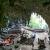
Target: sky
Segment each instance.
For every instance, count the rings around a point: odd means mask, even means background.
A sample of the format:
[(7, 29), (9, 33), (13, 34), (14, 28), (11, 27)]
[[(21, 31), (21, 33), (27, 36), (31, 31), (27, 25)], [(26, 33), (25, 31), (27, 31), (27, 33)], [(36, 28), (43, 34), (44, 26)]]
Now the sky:
[(44, 30), (49, 29), (48, 25), (45, 20), (45, 18), (44, 20), (42, 16), (38, 14), (33, 12), (31, 15), (30, 19), (29, 26), (34, 29), (46, 29)]

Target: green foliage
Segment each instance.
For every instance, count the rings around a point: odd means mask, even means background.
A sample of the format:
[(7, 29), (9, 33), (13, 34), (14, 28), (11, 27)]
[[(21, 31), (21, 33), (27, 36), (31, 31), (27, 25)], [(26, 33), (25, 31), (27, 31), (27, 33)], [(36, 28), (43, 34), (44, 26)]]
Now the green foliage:
[(4, 16), (0, 16), (0, 28), (5, 27), (6, 27), (7, 18)]
[[(44, 17), (47, 21), (50, 24), (48, 19), (50, 19), (50, 4), (47, 4), (47, 6), (45, 7), (43, 6), (44, 3), (46, 3), (46, 2), (50, 2), (50, 0), (0, 0), (0, 18), (1, 18), (1, 16), (12, 16), (14, 19), (15, 17), (19, 16), (19, 18), (22, 16), (22, 18), (26, 19), (26, 20), (29, 20), (29, 18), (33, 10), (33, 11), (38, 13), (44, 16)], [(4, 23), (4, 22), (1, 22), (1, 23)], [(0, 25), (2, 25), (2, 24), (0, 24)], [(49, 18), (47, 19), (47, 18)], [(1, 26), (0, 26), (1, 27)]]

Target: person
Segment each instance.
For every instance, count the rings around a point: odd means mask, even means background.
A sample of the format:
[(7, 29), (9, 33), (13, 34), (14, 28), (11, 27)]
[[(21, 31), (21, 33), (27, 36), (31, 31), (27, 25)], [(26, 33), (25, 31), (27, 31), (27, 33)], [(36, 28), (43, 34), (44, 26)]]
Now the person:
[(41, 49), (42, 48), (46, 48), (44, 41), (45, 40), (38, 39), (39, 41), (38, 40), (39, 47), (37, 47)]

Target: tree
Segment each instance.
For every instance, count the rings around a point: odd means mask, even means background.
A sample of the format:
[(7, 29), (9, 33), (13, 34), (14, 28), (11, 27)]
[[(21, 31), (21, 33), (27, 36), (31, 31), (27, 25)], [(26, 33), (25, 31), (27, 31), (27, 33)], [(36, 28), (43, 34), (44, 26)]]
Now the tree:
[[(23, 16), (21, 18), (23, 17), (24, 19), (29, 21), (29, 19), (32, 12), (36, 12), (44, 16), (45, 19), (46, 19), (46, 21), (49, 23), (50, 26), (50, 22), (49, 21), (50, 20), (50, 3), (49, 3), (50, 1), (49, 0), (0, 0), (0, 17), (2, 15), (2, 16), (12, 16), (12, 17), (17, 17), (18, 16), (20, 18), (20, 16)], [(42, 6), (46, 4), (46, 6)], [(47, 18), (49, 18), (47, 19)], [(47, 4), (46, 3), (47, 3)], [(49, 19), (49, 20), (48, 19)]]
[(8, 20), (7, 19), (5, 16), (0, 16), (0, 32), (1, 34), (1, 29), (7, 26), (6, 25), (6, 24)]

